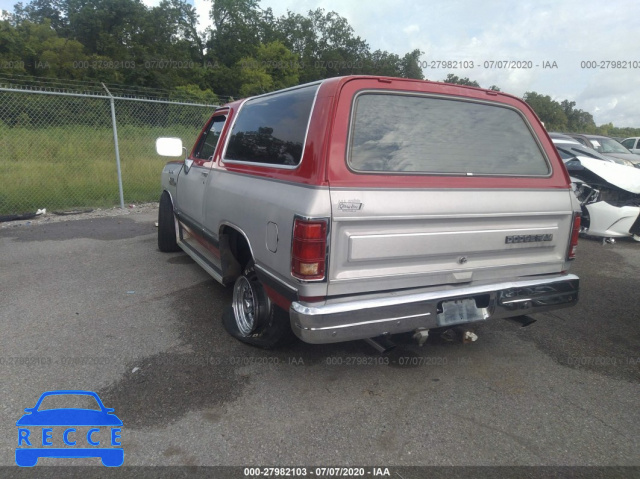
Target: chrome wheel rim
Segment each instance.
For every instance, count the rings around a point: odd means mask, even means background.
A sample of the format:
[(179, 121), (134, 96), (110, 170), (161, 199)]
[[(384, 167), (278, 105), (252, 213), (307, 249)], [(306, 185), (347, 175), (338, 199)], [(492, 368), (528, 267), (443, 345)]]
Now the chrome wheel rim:
[(243, 336), (247, 336), (251, 334), (255, 328), (259, 305), (256, 293), (250, 282), (245, 276), (241, 276), (235, 281), (232, 304), (235, 318), (239, 331)]

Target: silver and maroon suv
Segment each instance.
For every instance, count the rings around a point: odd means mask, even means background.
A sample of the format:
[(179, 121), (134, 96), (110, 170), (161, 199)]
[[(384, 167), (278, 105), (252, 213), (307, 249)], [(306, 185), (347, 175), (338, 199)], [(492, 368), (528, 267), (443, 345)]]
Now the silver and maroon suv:
[[(450, 327), (497, 318), (513, 317), (575, 305), (578, 298), (579, 278), (567, 272), (575, 255), (580, 224), (579, 208), (564, 166), (539, 120), (523, 100), (503, 93), (462, 86), (396, 78), (357, 76), (333, 78), (230, 103), (214, 111), (185, 160), (168, 162), (162, 173), (158, 242), (161, 251), (184, 250), (221, 284), (233, 286), (233, 300), (223, 315), (224, 326), (235, 338), (260, 347), (275, 347), (293, 334), (311, 344), (374, 338), (397, 333)], [(181, 155), (181, 140), (164, 138), (157, 141), (158, 152), (171, 156)]]

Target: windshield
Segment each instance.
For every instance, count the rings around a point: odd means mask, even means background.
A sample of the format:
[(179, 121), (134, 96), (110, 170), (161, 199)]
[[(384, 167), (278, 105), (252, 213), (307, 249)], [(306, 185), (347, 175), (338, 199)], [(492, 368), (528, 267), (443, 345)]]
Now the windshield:
[(597, 139), (591, 139), (591, 142), (596, 146), (596, 150), (602, 153), (632, 153), (623, 146), (623, 145), (612, 139), (608, 138), (599, 138)]
[(42, 402), (39, 407), (38, 411), (53, 409), (68, 408), (75, 408), (86, 409), (101, 410), (95, 398), (89, 395), (69, 394), (60, 394), (56, 395), (49, 395), (43, 398)]

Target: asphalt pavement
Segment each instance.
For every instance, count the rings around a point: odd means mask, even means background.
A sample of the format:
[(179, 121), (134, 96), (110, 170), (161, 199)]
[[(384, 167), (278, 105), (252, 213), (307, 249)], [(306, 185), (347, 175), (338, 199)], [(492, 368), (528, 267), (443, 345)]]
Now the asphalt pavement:
[[(640, 278), (640, 245), (628, 239), (606, 246), (595, 240), (581, 238), (573, 271), (581, 277), (581, 296), (577, 307), (534, 316), (539, 321), (525, 328), (505, 320), (489, 321), (477, 330), (479, 339), (470, 345), (432, 338), (421, 348), (406, 335), (396, 337), (397, 349), (383, 357), (362, 341), (323, 346), (297, 343), (275, 352), (258, 350), (237, 342), (225, 333), (221, 323), (222, 309), (230, 302), (231, 291), (220, 286), (184, 253), (163, 254), (157, 249), (154, 211), (143, 214), (0, 228), (0, 371), (0, 466), (14, 466), (18, 420), (44, 391), (66, 389), (94, 391), (123, 420), (122, 438), (126, 465), (184, 465), (271, 466), (318, 465), (438, 466), (463, 465), (640, 466)], [(100, 464), (99, 459), (74, 459), (74, 464)], [(44, 459), (39, 464), (58, 464), (66, 459)]]

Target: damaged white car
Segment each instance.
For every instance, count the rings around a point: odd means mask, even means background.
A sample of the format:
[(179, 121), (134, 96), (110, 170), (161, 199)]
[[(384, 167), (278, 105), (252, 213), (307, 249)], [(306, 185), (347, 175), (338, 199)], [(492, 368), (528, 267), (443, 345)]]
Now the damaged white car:
[(590, 236), (601, 237), (610, 242), (615, 242), (614, 238), (631, 237), (636, 241), (640, 241), (640, 168), (628, 165), (622, 160), (606, 156), (580, 144), (568, 136), (556, 133), (549, 134), (571, 177), (574, 192), (580, 202), (582, 210), (581, 232)]
[(582, 232), (592, 236), (607, 238), (626, 237), (630, 236), (636, 241), (640, 241), (640, 169), (586, 157), (577, 157), (565, 163), (571, 177), (575, 193), (581, 204), (583, 213), (582, 220)]

